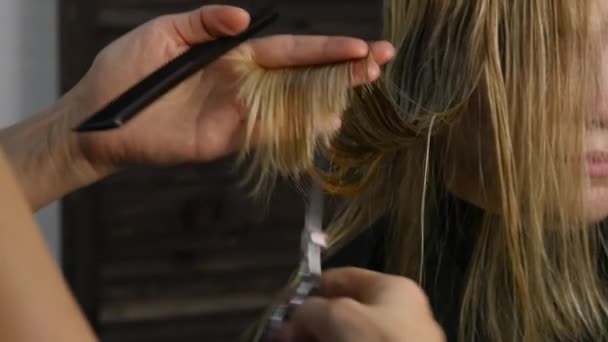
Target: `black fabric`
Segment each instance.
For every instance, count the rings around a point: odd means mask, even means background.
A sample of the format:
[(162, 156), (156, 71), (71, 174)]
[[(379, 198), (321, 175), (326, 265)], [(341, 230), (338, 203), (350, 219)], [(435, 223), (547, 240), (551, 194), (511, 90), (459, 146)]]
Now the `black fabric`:
[(482, 216), (481, 210), (455, 198), (449, 198), (441, 208), (434, 222), (430, 223), (428, 239), (426, 243), (427, 249), (425, 264), (425, 276), (423, 287), (429, 298), (435, 317), (444, 329), (449, 341), (457, 341), (460, 312), (466, 274), (476, 242), (476, 235), (472, 227), (478, 227)]
[(336, 253), (324, 263), (323, 268), (328, 269), (339, 267), (356, 267), (379, 271), (384, 271), (384, 254), (385, 246), (384, 241), (387, 227), (385, 221), (381, 221), (362, 233), (350, 242), (343, 248)]

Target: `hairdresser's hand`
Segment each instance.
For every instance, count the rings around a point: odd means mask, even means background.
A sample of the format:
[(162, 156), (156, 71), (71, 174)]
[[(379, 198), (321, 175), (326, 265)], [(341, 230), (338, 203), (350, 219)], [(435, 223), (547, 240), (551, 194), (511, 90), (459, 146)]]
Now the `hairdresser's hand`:
[[(22, 183), (35, 209), (74, 189), (96, 181), (128, 165), (139, 164), (170, 165), (186, 162), (205, 162), (236, 152), (242, 144), (244, 116), (232, 86), (236, 77), (227, 61), (218, 61), (185, 82), (155, 103), (121, 129), (97, 133), (75, 134), (70, 130), (147, 75), (188, 49), (191, 45), (242, 32), (247, 28), (250, 20), (248, 12), (235, 7), (217, 5), (204, 7), (193, 12), (161, 17), (144, 24), (106, 47), (97, 57), (85, 77), (50, 110), (31, 122), (1, 133), (0, 138), (22, 179)], [(257, 39), (238, 47), (252, 49), (257, 63), (268, 68), (275, 68), (345, 61), (360, 58), (364, 61), (368, 51), (367, 43), (358, 39), (316, 36), (292, 36), (284, 35)], [(392, 57), (393, 47), (385, 41), (372, 44), (372, 51), (376, 63), (369, 68), (373, 80), (379, 76), (378, 64), (384, 64)], [(359, 80), (364, 80), (363, 64), (354, 73)], [(40, 174), (47, 168), (56, 174), (51, 177)]]
[(327, 271), (323, 278), (321, 291), (324, 298), (311, 298), (295, 311), (291, 324), (285, 332), (285, 340), (291, 342), (427, 342), (445, 341), (444, 333), (433, 317), (430, 306), (424, 293), (415, 283), (405, 278), (352, 268), (346, 268)]
[[(243, 141), (244, 115), (237, 101), (235, 85), (236, 77), (229, 63), (220, 60), (211, 65), (202, 73), (190, 79), (136, 118), (121, 130), (96, 134), (82, 134), (79, 140), (81, 150), (94, 166), (104, 168), (115, 168), (134, 163), (170, 164), (184, 162), (206, 162), (236, 151)], [(242, 9), (226, 6), (207, 6), (193, 12), (163, 17), (155, 20), (137, 29), (106, 48), (98, 57), (88, 74), (79, 86), (80, 99), (82, 110), (72, 123), (78, 122), (154, 70), (188, 49), (190, 45), (241, 32), (249, 25), (249, 14)], [(268, 68), (276, 68), (334, 62), (365, 57), (368, 50), (367, 43), (356, 39), (302, 36), (276, 36), (257, 40), (239, 47), (252, 49), (257, 63)], [(391, 56), (391, 47), (387, 43), (375, 44), (374, 50), (377, 63), (386, 63)], [(371, 69), (375, 74), (371, 78), (376, 78), (380, 72), (376, 64)]]

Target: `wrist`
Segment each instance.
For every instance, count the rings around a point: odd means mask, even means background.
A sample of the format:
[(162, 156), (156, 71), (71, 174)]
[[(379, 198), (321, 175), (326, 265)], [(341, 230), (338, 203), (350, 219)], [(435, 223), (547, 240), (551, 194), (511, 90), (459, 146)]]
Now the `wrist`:
[(82, 116), (82, 109), (75, 95), (67, 95), (56, 103), (48, 110), (24, 122), (0, 131), (0, 142), (11, 164), (32, 209), (37, 210), (60, 198), (70, 192), (95, 182), (111, 173), (110, 169), (91, 163), (82, 152), (77, 134), (71, 130), (76, 123), (77, 118)]

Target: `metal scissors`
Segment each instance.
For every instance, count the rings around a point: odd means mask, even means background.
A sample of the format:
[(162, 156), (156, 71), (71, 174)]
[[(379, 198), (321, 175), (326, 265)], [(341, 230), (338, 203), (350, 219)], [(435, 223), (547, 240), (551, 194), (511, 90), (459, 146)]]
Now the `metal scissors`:
[(308, 204), (306, 210), (304, 227), (301, 236), (301, 253), (299, 269), (296, 275), (295, 283), (289, 290), (287, 299), (283, 302), (276, 305), (272, 308), (264, 340), (271, 341), (276, 340), (276, 335), (283, 325), (288, 319), (293, 308), (299, 305), (319, 287), (322, 273), (322, 252), (327, 246), (326, 235), (323, 231), (322, 227), (323, 215), (323, 193), (319, 182), (313, 179), (308, 200)]

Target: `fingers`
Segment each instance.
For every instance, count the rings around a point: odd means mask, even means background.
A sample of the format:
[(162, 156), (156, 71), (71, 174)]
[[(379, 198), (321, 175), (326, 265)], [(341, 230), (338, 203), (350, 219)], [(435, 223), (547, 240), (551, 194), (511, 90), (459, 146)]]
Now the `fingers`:
[(369, 322), (369, 314), (366, 310), (365, 306), (351, 298), (338, 298), (334, 299), (314, 298), (310, 298), (300, 305), (294, 312), (289, 324), (289, 332), (285, 335), (290, 337), (289, 341), (319, 341), (328, 342), (349, 341), (356, 340), (365, 341), (370, 340), (358, 335), (358, 339), (353, 339)]
[(409, 297), (424, 297), (424, 293), (415, 282), (407, 278), (354, 267), (348, 267), (344, 268), (332, 269), (324, 272), (321, 281), (321, 295), (328, 298), (343, 297), (348, 297), (365, 304), (377, 304), (383, 302), (386, 298), (396, 294), (406, 295)]
[[(298, 35), (277, 35), (253, 40), (249, 43), (254, 54), (256, 62), (263, 67), (274, 68), (315, 65), (342, 62), (355, 59), (360, 59), (366, 57), (369, 51), (369, 46), (365, 41), (355, 38), (335, 36), (334, 37), (324, 36)], [(384, 43), (373, 47), (379, 58), (385, 60), (387, 55), (391, 55), (392, 46), (388, 43)]]
[(321, 286), (320, 290), (322, 295), (329, 298), (340, 297), (348, 297), (364, 303), (368, 303), (374, 299), (373, 296), (378, 292), (378, 288), (382, 283), (382, 278), (380, 273), (368, 270), (356, 268), (340, 268), (338, 269), (331, 269), (324, 272), (321, 281)]
[(381, 72), (380, 67), (390, 61), (395, 56), (395, 49), (389, 42), (383, 41), (372, 43), (371, 46), (371, 59), (366, 59), (358, 62), (353, 71), (353, 78), (355, 85), (360, 85), (364, 83), (375, 81), (379, 77)]
[(250, 17), (247, 11), (237, 7), (224, 5), (208, 5), (194, 11), (186, 13), (168, 16), (166, 19), (168, 24), (174, 28), (175, 32), (185, 45), (191, 45), (206, 42), (224, 36), (229, 36), (237, 34), (245, 30), (248, 26), (250, 21)]
[(297, 341), (318, 340), (318, 337), (326, 335), (331, 329), (328, 314), (329, 301), (321, 298), (310, 298), (296, 308), (290, 321), (288, 326), (283, 335), (285, 341), (293, 342)]
[[(362, 59), (369, 54), (370, 45), (361, 39), (337, 36), (291, 35), (275, 35), (250, 41), (249, 45), (253, 52), (256, 61), (261, 67), (274, 68), (317, 65), (344, 62), (351, 60)], [(212, 40), (224, 36), (235, 35), (245, 30), (250, 22), (250, 16), (247, 11), (239, 7), (224, 5), (206, 5), (197, 10), (186, 13), (167, 16), (163, 19), (163, 23), (170, 26), (179, 40), (185, 45), (192, 45)], [(382, 41), (371, 44), (371, 59), (368, 64), (364, 61), (354, 70), (355, 84), (360, 84), (377, 79), (380, 74), (380, 66), (388, 62), (395, 54), (395, 48), (388, 41)]]
[(273, 68), (322, 64), (330, 63), (366, 57), (368, 50), (368, 45), (363, 41), (358, 39), (346, 37), (336, 37), (301, 35), (296, 36), (292, 35), (277, 35), (258, 39), (251, 41), (251, 46), (257, 63), (264, 67)]
[(386, 41), (379, 41), (375, 42), (371, 45), (372, 53), (377, 64), (383, 65), (390, 61), (394, 56), (396, 52), (394, 46), (390, 42)]
[(426, 310), (431, 313), (431, 307), (427, 296), (423, 289), (414, 281), (405, 277), (381, 273), (358, 268), (342, 268), (325, 271), (321, 280), (321, 295), (327, 298), (346, 297), (351, 298), (363, 304), (390, 307), (400, 301), (408, 303), (411, 307), (415, 307)]

